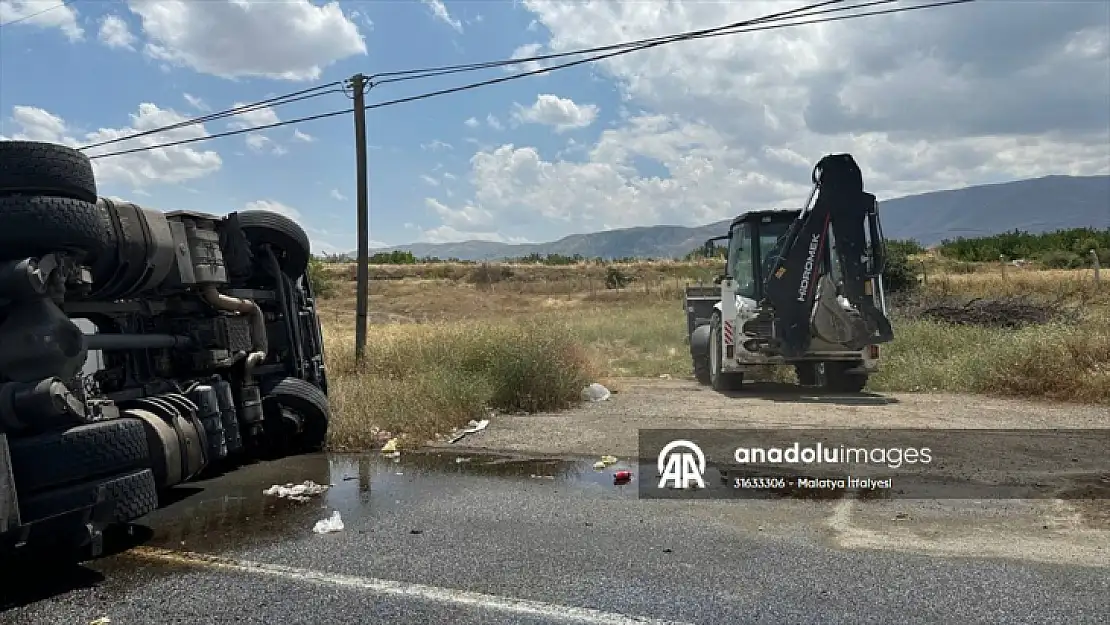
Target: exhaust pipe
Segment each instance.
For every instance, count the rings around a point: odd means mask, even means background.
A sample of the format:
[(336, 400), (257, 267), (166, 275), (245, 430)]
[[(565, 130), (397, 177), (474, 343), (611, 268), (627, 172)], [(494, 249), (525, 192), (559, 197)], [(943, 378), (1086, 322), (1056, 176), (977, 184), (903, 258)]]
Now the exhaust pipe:
[(243, 315), (250, 317), (253, 347), (254, 351), (247, 355), (245, 373), (249, 378), (252, 374), (252, 369), (264, 361), (268, 352), (268, 345), (266, 327), (264, 315), (260, 307), (252, 300), (236, 298), (220, 293), (215, 285), (207, 285), (202, 289), (201, 294), (205, 302), (216, 309)]

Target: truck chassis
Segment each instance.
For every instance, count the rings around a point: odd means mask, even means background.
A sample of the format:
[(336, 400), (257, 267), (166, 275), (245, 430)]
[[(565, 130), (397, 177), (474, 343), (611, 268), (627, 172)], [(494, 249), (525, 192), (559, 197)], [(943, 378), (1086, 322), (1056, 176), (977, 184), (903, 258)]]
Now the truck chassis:
[[(57, 144), (0, 140), (0, 556), (43, 546), (92, 557), (100, 555), (104, 529), (150, 514), (174, 486), (256, 460), (317, 450), (324, 446), (330, 417), (323, 343), (312, 284), (306, 276), (311, 254), (308, 236), (292, 219), (268, 211), (244, 211), (223, 216), (189, 211), (162, 212), (99, 196), (91, 164), (81, 152)], [(89, 367), (91, 353), (102, 355), (100, 366)], [(81, 331), (79, 320), (96, 331)]]

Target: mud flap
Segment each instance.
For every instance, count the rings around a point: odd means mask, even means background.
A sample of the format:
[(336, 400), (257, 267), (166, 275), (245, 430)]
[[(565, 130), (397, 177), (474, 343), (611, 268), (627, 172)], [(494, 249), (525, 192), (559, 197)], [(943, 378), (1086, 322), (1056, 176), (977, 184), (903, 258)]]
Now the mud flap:
[(11, 464), (7, 435), (0, 432), (0, 535), (15, 529), (21, 525), (17, 494)]

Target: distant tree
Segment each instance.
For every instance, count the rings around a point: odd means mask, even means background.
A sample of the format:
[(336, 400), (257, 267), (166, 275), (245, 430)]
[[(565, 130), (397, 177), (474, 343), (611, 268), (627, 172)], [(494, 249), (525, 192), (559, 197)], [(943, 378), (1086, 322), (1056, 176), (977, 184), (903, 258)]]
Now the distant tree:
[(1000, 257), (1007, 260), (1022, 259), (1037, 260), (1046, 265), (1057, 266), (1083, 266), (1090, 263), (1089, 252), (1094, 249), (1102, 261), (1110, 250), (1110, 228), (1100, 230), (1092, 228), (1072, 228), (1037, 234), (1032, 234), (1018, 230), (991, 236), (975, 238), (959, 238), (943, 241), (940, 246), (940, 253), (948, 258), (968, 262), (987, 262), (998, 261)]

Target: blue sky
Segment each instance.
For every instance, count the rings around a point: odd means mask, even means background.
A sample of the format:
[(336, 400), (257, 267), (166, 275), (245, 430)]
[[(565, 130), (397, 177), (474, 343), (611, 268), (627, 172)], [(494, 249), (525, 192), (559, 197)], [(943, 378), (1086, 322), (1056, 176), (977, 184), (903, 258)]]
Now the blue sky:
[[(809, 166), (826, 151), (853, 151), (880, 197), (1056, 173), (1107, 173), (1109, 120), (1098, 112), (1110, 104), (1107, 9), (1025, 7), (1002, 13), (997, 2), (920, 17), (890, 17), (884, 37), (866, 37), (871, 28), (825, 25), (688, 44), (368, 113), (372, 240), (385, 244), (456, 240), (549, 241), (574, 232), (657, 223), (703, 224), (751, 208), (796, 203), (805, 195)], [(790, 3), (588, 3), (553, 0), (444, 2), (412, 0), (338, 3), (338, 7), (308, 0), (281, 3), (75, 0), (71, 5), (0, 27), (0, 132), (2, 136), (86, 143), (337, 80), (351, 75), (507, 58), (520, 50), (559, 51), (711, 26), (786, 8)], [(220, 213), (250, 207), (268, 207), (298, 216), (321, 251), (354, 249), (355, 170), (352, 120), (343, 116), (246, 135), (216, 139), (157, 153), (97, 160), (102, 193), (160, 209), (189, 209)], [(958, 36), (969, 21), (989, 31), (1036, 23), (1039, 35), (1008, 68), (998, 65), (999, 51), (970, 45)], [(370, 103), (508, 74), (494, 69), (457, 76), (377, 86), (367, 97)], [(347, 108), (344, 94), (335, 93), (271, 110), (282, 120)], [(57, 5), (56, 0), (0, 0), (0, 24)], [(1070, 89), (1077, 92), (1068, 120), (1043, 120), (1043, 103)], [(246, 119), (212, 121), (203, 127), (210, 134), (274, 120), (265, 111)], [(1025, 71), (1052, 77), (1039, 86), (1005, 78)], [(915, 108), (951, 110), (940, 125)], [(930, 93), (914, 93), (911, 82), (932, 79)], [(898, 54), (918, 43), (931, 54)], [(196, 127), (157, 140), (195, 136)], [(965, 98), (993, 106), (986, 116)], [(975, 127), (990, 117), (990, 132)]]

